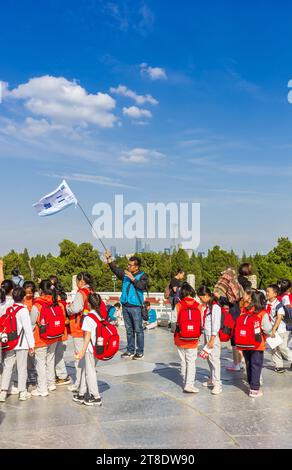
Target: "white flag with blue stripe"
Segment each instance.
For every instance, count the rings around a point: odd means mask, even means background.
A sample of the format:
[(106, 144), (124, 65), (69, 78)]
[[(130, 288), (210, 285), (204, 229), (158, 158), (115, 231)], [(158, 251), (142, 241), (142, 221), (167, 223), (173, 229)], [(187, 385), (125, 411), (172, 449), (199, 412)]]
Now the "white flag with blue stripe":
[(40, 199), (38, 202), (33, 205), (36, 209), (39, 216), (49, 216), (61, 211), (73, 204), (77, 204), (78, 203), (77, 199), (73, 193), (65, 180), (64, 180), (56, 190)]

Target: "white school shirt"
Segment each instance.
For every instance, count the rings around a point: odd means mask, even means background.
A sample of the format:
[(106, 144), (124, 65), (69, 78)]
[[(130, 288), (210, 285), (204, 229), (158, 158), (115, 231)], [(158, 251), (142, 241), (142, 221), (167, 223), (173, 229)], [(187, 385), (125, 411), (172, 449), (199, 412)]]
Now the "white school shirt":
[[(86, 352), (94, 353), (93, 352), (93, 348), (92, 344), (94, 344), (95, 346), (96, 340), (96, 331), (97, 325), (95, 321), (87, 315), (84, 318), (82, 326), (82, 330), (85, 332), (90, 332), (91, 334), (91, 340), (89, 344), (88, 345)], [(88, 312), (96, 316), (96, 312), (94, 310), (90, 310), (92, 311)]]
[(15, 303), (14, 305), (23, 307), (16, 313), (17, 328), (17, 332), (20, 337), (19, 342), (13, 350), (26, 350), (30, 348), (34, 348), (35, 342), (33, 332), (29, 311), (27, 307), (20, 303)]
[[(283, 315), (284, 318), (285, 312), (283, 308), (284, 307), (280, 307), (276, 313), (276, 308), (280, 303), (278, 299), (276, 299), (272, 302), (268, 302), (268, 306), (271, 306), (271, 312), (270, 314), (272, 326), (273, 324), (273, 327), (276, 321), (276, 317), (279, 315)], [(277, 330), (279, 334), (286, 333), (286, 325), (284, 321), (282, 320)]]
[(288, 294), (284, 294), (282, 298), (282, 301), (281, 302), (283, 306), (290, 306), (290, 298)]
[(6, 296), (6, 298), (4, 302), (2, 303), (0, 303), (0, 317), (6, 313), (7, 308), (11, 307), (14, 303), (12, 296)]
[(205, 311), (207, 307), (207, 311), (204, 328), (204, 333), (208, 336), (217, 336), (221, 327), (221, 308), (218, 304), (214, 304), (213, 306), (212, 304), (212, 313), (210, 307), (211, 306), (204, 306), (203, 304), (202, 313), (204, 319), (204, 317)]

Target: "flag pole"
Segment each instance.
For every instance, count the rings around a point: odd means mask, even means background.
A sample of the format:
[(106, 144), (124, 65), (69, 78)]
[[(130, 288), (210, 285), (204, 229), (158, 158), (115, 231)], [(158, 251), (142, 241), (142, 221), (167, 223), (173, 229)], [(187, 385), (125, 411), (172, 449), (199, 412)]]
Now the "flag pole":
[(102, 245), (105, 251), (107, 251), (107, 248), (101, 239), (100, 239), (95, 230), (92, 223), (84, 210), (78, 201), (77, 200), (77, 204), (81, 211), (91, 227), (92, 230), (94, 234), (99, 241)]

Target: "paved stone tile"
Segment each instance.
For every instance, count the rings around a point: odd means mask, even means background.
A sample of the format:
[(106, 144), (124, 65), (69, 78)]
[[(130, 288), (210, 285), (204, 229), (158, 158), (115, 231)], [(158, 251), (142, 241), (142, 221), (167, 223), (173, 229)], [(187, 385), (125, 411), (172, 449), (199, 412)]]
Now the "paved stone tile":
[[(103, 431), (111, 440), (115, 447), (126, 446), (126, 448), (146, 448), (150, 447), (165, 448), (239, 448), (234, 441), (220, 429), (206, 418), (201, 416), (191, 414), (180, 419), (169, 417), (148, 419), (147, 421), (134, 421), (130, 423), (124, 422), (116, 422), (114, 427), (107, 423), (103, 423)], [(156, 436), (154, 441), (153, 436)]]
[(97, 371), (101, 374), (112, 375), (117, 377), (120, 376), (143, 373), (148, 372), (152, 372), (156, 370), (161, 369), (168, 367), (168, 365), (159, 364), (151, 362), (146, 361), (123, 360), (122, 363), (109, 364), (104, 366), (99, 366)]
[[(223, 393), (218, 396), (212, 396), (209, 389), (202, 387), (202, 383), (209, 375), (208, 364), (202, 359), (197, 360), (197, 380), (200, 391), (198, 395), (187, 395), (182, 393), (178, 354), (173, 344), (173, 338), (167, 330), (159, 329), (145, 334), (145, 359), (139, 362), (123, 361), (118, 354), (108, 365), (100, 362), (97, 367), (99, 387), (103, 398), (102, 408), (84, 406), (72, 402), (72, 394), (64, 387), (60, 387), (47, 398), (33, 398), (21, 404), (15, 396), (10, 396), (5, 404), (0, 404), (0, 448), (67, 448), (69, 443), (71, 448), (177, 448), (292, 448), (291, 436), (292, 432), (292, 372), (288, 371), (283, 375), (278, 375), (273, 372), (270, 354), (265, 355), (264, 384), (264, 396), (258, 400), (250, 399), (246, 393), (247, 388), (244, 384), (245, 372), (233, 374), (226, 371), (225, 366), (233, 360), (230, 347), (222, 349), (222, 367)], [(73, 375), (73, 345), (69, 340), (66, 358), (69, 373)], [(125, 332), (121, 329), (121, 351), (125, 349)]]
[(262, 449), (292, 449), (292, 442), (291, 435), (280, 434), (276, 436), (275, 435), (265, 436), (267, 435), (248, 436), (240, 436), (236, 437), (236, 441), (240, 444), (240, 448), (247, 449), (255, 449), (253, 448)]

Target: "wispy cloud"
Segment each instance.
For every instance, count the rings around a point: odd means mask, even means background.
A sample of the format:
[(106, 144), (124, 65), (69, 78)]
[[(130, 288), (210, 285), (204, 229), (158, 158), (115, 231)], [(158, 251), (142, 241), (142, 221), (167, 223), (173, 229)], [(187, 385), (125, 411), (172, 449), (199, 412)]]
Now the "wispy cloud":
[(90, 183), (105, 186), (113, 187), (118, 188), (133, 189), (137, 189), (137, 187), (128, 185), (122, 183), (118, 180), (108, 177), (97, 175), (91, 174), (71, 173), (73, 174), (63, 173), (46, 173), (38, 173), (44, 176), (54, 178), (76, 181), (84, 183)]
[(150, 78), (150, 79), (154, 81), (159, 80), (167, 80), (167, 75), (165, 69), (161, 67), (153, 67), (147, 64), (147, 63), (144, 63), (140, 64), (140, 71), (142, 76), (146, 76)]
[(154, 13), (145, 1), (139, 1), (131, 2), (130, 0), (110, 1), (99, 0), (101, 6), (101, 10), (105, 17), (112, 21), (114, 26), (118, 28), (122, 32), (126, 33), (133, 30), (143, 36), (148, 35), (152, 30), (155, 21), (155, 17)]
[(151, 161), (160, 160), (160, 159), (165, 157), (165, 155), (155, 150), (152, 150), (144, 148), (135, 148), (130, 150), (122, 152), (122, 157), (121, 155), (120, 160), (126, 163), (139, 164), (143, 164), (148, 163)]
[(152, 113), (148, 110), (139, 108), (135, 106), (130, 106), (132, 107), (124, 107), (123, 110), (123, 114), (133, 119), (150, 118), (152, 117)]
[(113, 87), (110, 88), (110, 93), (112, 94), (121, 96), (129, 98), (133, 100), (134, 100), (137, 105), (144, 105), (148, 103), (152, 105), (157, 105), (158, 101), (149, 94), (143, 95), (139, 95), (139, 94), (123, 85), (119, 85), (119, 86), (115, 88)]

